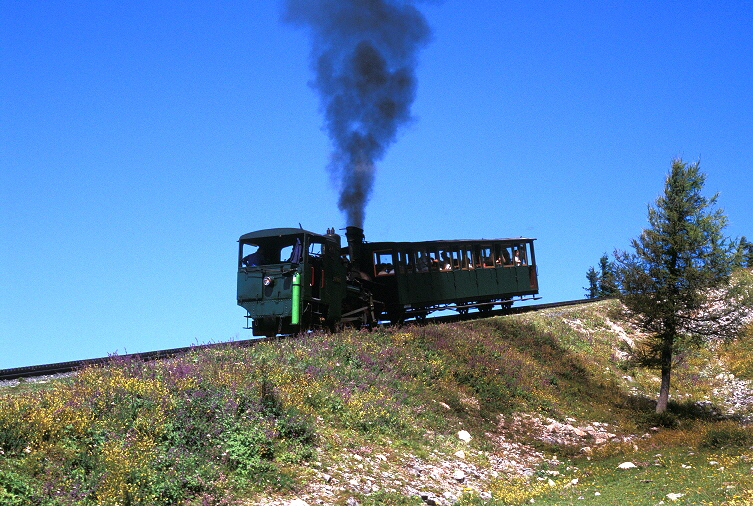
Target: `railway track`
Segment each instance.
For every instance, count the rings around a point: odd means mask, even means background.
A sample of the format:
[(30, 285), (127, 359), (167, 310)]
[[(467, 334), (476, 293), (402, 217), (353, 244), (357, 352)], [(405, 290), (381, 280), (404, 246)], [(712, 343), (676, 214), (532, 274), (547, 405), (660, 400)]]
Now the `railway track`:
[[(114, 360), (126, 360), (137, 359), (146, 361), (166, 359), (200, 349), (227, 346), (250, 346), (273, 338), (259, 338), (222, 343), (210, 344), (131, 354), (81, 360), (0, 370), (0, 382), (29, 378), (69, 373), (88, 366), (104, 365)], [(428, 318), (425, 323), (444, 323), (497, 316), (524, 313), (554, 308), (584, 304), (600, 301), (605, 299), (581, 299), (552, 303), (524, 306), (480, 312), (473, 312)]]
[(169, 358), (200, 349), (227, 346), (249, 346), (258, 342), (266, 340), (266, 338), (254, 339), (221, 343), (201, 345), (148, 352), (113, 356), (57, 363), (0, 370), (0, 381), (6, 381), (23, 378), (30, 378), (40, 376), (49, 376), (67, 373), (89, 366), (104, 365), (114, 360), (128, 360), (137, 359), (145, 361), (157, 360)]

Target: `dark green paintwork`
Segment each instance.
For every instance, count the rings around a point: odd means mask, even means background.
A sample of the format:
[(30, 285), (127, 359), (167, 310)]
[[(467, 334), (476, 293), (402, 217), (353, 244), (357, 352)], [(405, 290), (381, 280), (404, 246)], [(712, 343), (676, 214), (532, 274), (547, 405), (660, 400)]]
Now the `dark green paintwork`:
[[(238, 260), (237, 303), (248, 311), (249, 316), (254, 319), (254, 335), (270, 335), (279, 330), (286, 333), (299, 331), (299, 327), (290, 325), (293, 275), (297, 271), (301, 276), (301, 295), (304, 327), (315, 325), (326, 325), (339, 321), (345, 290), (346, 270), (340, 258), (340, 238), (336, 235), (324, 236), (300, 229), (290, 228), (281, 228), (257, 231), (241, 236)], [(260, 266), (248, 267), (242, 264), (244, 245), (255, 244), (267, 251), (279, 251), (283, 245), (289, 246), (295, 244), (296, 240), (300, 240), (303, 252), (298, 263), (287, 262), (288, 258), (278, 258)], [(322, 245), (319, 255), (310, 254), (312, 244)], [(264, 286), (262, 280), (268, 276), (272, 282), (269, 286)]]
[[(434, 241), (418, 243), (404, 243), (392, 242), (366, 243), (361, 250), (372, 259), (375, 252), (393, 251), (392, 257), (395, 267), (395, 274), (391, 276), (380, 276), (372, 269), (374, 283), (384, 287), (386, 293), (392, 294), (387, 305), (397, 306), (428, 307), (436, 305), (452, 303), (479, 303), (493, 301), (502, 301), (519, 296), (532, 296), (538, 293), (538, 287), (533, 243), (534, 239), (524, 238), (509, 239), (457, 241)], [(417, 269), (399, 268), (400, 252), (411, 253), (414, 259), (417, 251), (461, 251), (464, 247), (472, 251), (477, 264), (471, 269), (462, 269), (458, 264), (445, 271), (436, 268), (420, 273)], [(509, 265), (493, 262), (491, 267), (483, 267), (483, 263), (477, 259), (481, 246), (488, 246), (492, 249), (506, 247), (511, 250), (523, 246), (526, 252), (526, 265)], [(364, 258), (361, 264), (367, 263)]]
[[(246, 309), (254, 321), (254, 335), (273, 335), (277, 333), (291, 333), (316, 326), (332, 326), (340, 320), (344, 310), (363, 307), (365, 299), (354, 300), (366, 291), (374, 295), (376, 320), (418, 316), (447, 305), (484, 308), (496, 304), (509, 304), (513, 297), (535, 296), (538, 291), (533, 239), (524, 238), (484, 240), (436, 241), (414, 243), (396, 242), (362, 243), (356, 270), (362, 273), (356, 283), (347, 284), (348, 271), (342, 257), (349, 250), (341, 248), (340, 236), (334, 234), (320, 235), (294, 227), (255, 231), (241, 236), (238, 263), (238, 304)], [(251, 267), (242, 265), (244, 246), (255, 244), (276, 254), (267, 257), (263, 265)], [(291, 303), (293, 275), (296, 271), (301, 275), (301, 325), (291, 325)], [(417, 269), (419, 251), (432, 253), (437, 261), (446, 258), (450, 268), (444, 269), (445, 262), (436, 262), (424, 272)], [(288, 253), (297, 239), (304, 249), (299, 262), (289, 262)], [(520, 250), (523, 260), (520, 266), (513, 261), (515, 249)], [(462, 268), (468, 263), (461, 260), (472, 256), (472, 268)], [(394, 269), (383, 275), (385, 264), (391, 264)], [(265, 287), (262, 281), (267, 276), (273, 282)], [(282, 246), (289, 246), (283, 255), (279, 253)], [(442, 257), (446, 251), (448, 256), (455, 252), (453, 257)]]

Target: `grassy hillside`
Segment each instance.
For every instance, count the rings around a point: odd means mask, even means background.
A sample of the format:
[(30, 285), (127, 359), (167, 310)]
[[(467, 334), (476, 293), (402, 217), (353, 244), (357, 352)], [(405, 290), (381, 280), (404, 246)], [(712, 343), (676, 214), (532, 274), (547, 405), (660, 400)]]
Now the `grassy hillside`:
[(580, 499), (599, 504), (656, 504), (661, 500), (681, 504), (744, 504), (753, 498), (753, 432), (741, 423), (749, 413), (747, 380), (753, 376), (753, 363), (746, 340), (682, 355), (675, 370), (671, 413), (657, 418), (652, 407), (658, 384), (655, 373), (632, 368), (630, 358), (641, 337), (622, 321), (618, 302), (612, 301), (536, 313), (445, 325), (312, 335), (244, 348), (231, 347), (197, 351), (169, 361), (147, 363), (114, 359), (108, 367), (87, 369), (73, 378), (42, 384), (23, 384), (0, 388), (0, 504), (531, 504), (571, 504)]

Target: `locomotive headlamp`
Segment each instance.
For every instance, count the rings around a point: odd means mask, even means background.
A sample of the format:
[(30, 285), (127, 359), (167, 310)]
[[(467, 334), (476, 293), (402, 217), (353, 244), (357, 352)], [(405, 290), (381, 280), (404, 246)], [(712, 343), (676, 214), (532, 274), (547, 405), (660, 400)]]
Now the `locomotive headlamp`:
[(266, 286), (271, 286), (273, 283), (273, 278), (269, 276), (265, 276), (263, 279), (263, 285)]

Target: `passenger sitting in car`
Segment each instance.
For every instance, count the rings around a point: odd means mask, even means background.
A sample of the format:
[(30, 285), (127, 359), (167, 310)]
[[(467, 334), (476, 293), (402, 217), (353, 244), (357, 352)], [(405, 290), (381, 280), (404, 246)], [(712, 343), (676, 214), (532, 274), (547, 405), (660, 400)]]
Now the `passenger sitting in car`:
[(377, 272), (377, 276), (382, 276), (394, 274), (394, 268), (392, 264), (377, 264), (376, 268)]
[(504, 265), (508, 266), (512, 265), (512, 262), (510, 258), (509, 253), (507, 248), (503, 248), (502, 251), (503, 260), (502, 260)]
[(449, 253), (444, 253), (444, 256), (442, 261), (440, 265), (441, 265), (440, 270), (443, 271), (447, 271), (452, 270), (452, 266), (451, 259)]
[(515, 266), (519, 266), (525, 262), (521, 259), (520, 253), (518, 249), (515, 249), (514, 253), (514, 257), (513, 261)]

